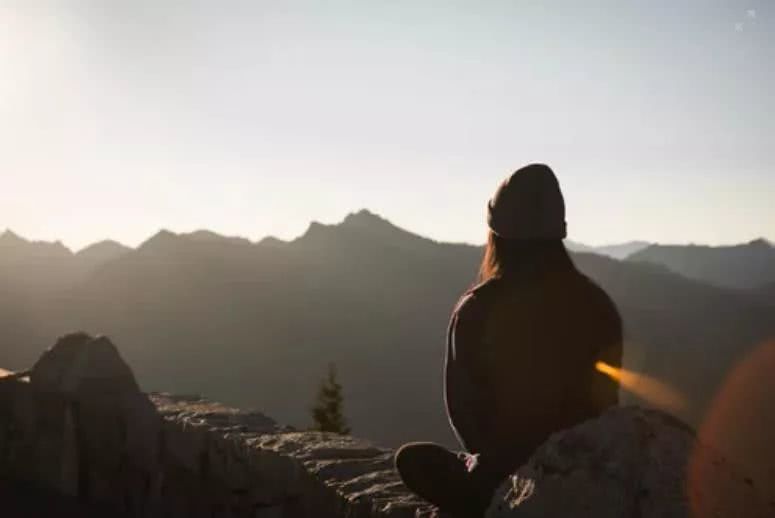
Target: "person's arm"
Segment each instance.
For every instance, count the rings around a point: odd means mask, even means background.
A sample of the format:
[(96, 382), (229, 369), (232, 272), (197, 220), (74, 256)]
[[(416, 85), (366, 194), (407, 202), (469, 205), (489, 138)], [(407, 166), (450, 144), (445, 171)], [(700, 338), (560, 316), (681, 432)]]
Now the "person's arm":
[(449, 419), (458, 439), (466, 450), (472, 453), (480, 453), (487, 446), (487, 426), (485, 421), (487, 413), (487, 382), (488, 378), (483, 360), (483, 338), (486, 315), (475, 295), (471, 294), (463, 299), (453, 314), (448, 331), (445, 373), (445, 397)]
[[(623, 334), (621, 318), (614, 304), (606, 294), (602, 293), (603, 299), (598, 306), (599, 316), (599, 326), (596, 335), (596, 342), (595, 361), (601, 361), (612, 367), (621, 368), (623, 351)], [(597, 372), (593, 375), (592, 394), (592, 400), (595, 404), (597, 410), (601, 412), (607, 408), (619, 404), (619, 383), (603, 373)]]

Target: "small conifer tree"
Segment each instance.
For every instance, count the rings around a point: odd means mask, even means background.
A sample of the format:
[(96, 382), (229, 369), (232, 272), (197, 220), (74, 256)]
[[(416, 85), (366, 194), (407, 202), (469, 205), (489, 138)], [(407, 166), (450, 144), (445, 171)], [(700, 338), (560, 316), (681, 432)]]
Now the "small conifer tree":
[(347, 425), (346, 420), (343, 414), (343, 402), (342, 387), (337, 380), (336, 369), (334, 365), (330, 363), (327, 376), (320, 385), (315, 403), (312, 409), (312, 414), (314, 422), (314, 429), (326, 432), (332, 432), (340, 434), (347, 434), (351, 431)]

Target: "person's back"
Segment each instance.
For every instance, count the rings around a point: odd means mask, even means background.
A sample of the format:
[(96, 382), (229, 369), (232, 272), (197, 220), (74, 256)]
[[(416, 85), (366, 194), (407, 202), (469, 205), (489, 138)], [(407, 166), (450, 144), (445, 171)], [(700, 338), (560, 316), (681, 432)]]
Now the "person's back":
[[(454, 344), (450, 343), (447, 361), (447, 402), (450, 419), (466, 449), (479, 454), (496, 469), (507, 471), (522, 463), (530, 453), (552, 433), (594, 416), (617, 402), (618, 385), (594, 368), (597, 361), (615, 365), (621, 364), (621, 324), (614, 305), (603, 291), (573, 267), (569, 259), (567, 266), (536, 277), (493, 278), (476, 287), (464, 297), (455, 312)], [(476, 427), (467, 424), (470, 417), (477, 421)]]
[(618, 386), (594, 368), (600, 360), (616, 367), (622, 363), (622, 333), (620, 317), (608, 296), (575, 268), (563, 244), (566, 233), (564, 201), (553, 171), (543, 164), (532, 164), (517, 171), (503, 182), (488, 205), (489, 236), (480, 273), (480, 283), (463, 295), (453, 312), (448, 331), (445, 370), (445, 399), (450, 422), (466, 452), (458, 455), (431, 443), (415, 443), (403, 446), (396, 454), (396, 466), (407, 486), (445, 511), (463, 516), (481, 516), (499, 482), (520, 465), (552, 433), (596, 415), (618, 401)]

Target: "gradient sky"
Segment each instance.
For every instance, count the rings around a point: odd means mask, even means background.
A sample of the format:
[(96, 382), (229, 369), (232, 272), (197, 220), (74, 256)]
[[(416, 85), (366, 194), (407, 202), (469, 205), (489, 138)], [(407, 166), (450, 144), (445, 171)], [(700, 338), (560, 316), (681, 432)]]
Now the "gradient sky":
[(75, 249), (108, 236), (134, 246), (162, 227), (178, 232), (206, 228), (229, 235), (297, 237), (311, 221), (338, 222), (349, 212), (366, 207), (411, 230), (440, 240), (483, 242), (485, 203), (501, 178), (530, 160), (548, 162), (557, 172), (566, 197), (570, 238), (594, 244), (640, 239), (668, 242), (732, 243), (775, 234), (775, 4), (765, 1), (522, 2), (518, 1), (246, 1), (102, 0), (86, 1), (0, 0), (0, 225), (32, 239), (60, 240)]

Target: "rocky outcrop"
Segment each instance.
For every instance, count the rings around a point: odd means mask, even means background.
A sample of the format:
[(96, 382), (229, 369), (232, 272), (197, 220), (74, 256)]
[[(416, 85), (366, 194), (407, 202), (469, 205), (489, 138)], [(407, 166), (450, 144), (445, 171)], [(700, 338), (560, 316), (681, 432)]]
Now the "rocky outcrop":
[(662, 518), (748, 517), (761, 518), (775, 516), (775, 503), (765, 501), (751, 480), (744, 477), (719, 454), (711, 448), (698, 443), (693, 430), (681, 422), (661, 412), (633, 407), (614, 408), (599, 418), (554, 435), (499, 489), (487, 514), (488, 518), (574, 517), (617, 518), (621, 517)]
[[(132, 372), (108, 339), (79, 333), (63, 337), (26, 373), (0, 372), (0, 486), (17, 488), (6, 495), (47, 495), (60, 510), (78, 503), (91, 512), (79, 512), (78, 516), (179, 517), (409, 517), (435, 514), (431, 508), (406, 491), (393, 468), (391, 451), (349, 436), (296, 430), (281, 425), (259, 412), (236, 409), (199, 397), (141, 393)], [(744, 478), (715, 451), (698, 443), (691, 428), (662, 413), (631, 407), (613, 409), (601, 417), (554, 435), (499, 489), (488, 512), (488, 518), (572, 516), (587, 517), (694, 518), (736, 516), (756, 518), (775, 515), (775, 504), (764, 502), (752, 480)]]
[(0, 379), (0, 479), (22, 481), (71, 497), (89, 506), (99, 505), (123, 516), (208, 517), (332, 517), (413, 516), (426, 513), (429, 508), (406, 491), (392, 468), (391, 452), (352, 437), (316, 432), (300, 432), (281, 426), (258, 412), (238, 410), (195, 396), (141, 393), (130, 370), (109, 340), (80, 333), (62, 337), (35, 365), (26, 378), (9, 374)]
[(126, 487), (142, 487), (144, 474), (153, 470), (156, 458), (155, 439), (159, 424), (158, 415), (147, 397), (140, 392), (131, 370), (110, 341), (102, 337), (95, 339), (83, 333), (75, 333), (62, 338), (38, 360), (26, 378), (11, 377), (0, 383), (0, 476), (34, 482), (65, 495), (76, 496), (85, 501), (109, 502)]
[[(169, 473), (165, 484), (168, 494), (180, 495), (184, 499), (204, 481), (216, 481), (221, 497), (208, 496), (204, 500), (208, 502), (218, 501), (216, 516), (228, 515), (228, 509), (239, 510), (235, 516), (252, 516), (257, 509), (270, 516), (413, 516), (425, 507), (402, 486), (392, 466), (392, 452), (352, 437), (320, 432), (302, 432), (279, 426), (261, 413), (242, 411), (200, 398), (155, 394), (150, 397), (164, 419), (163, 429), (165, 461), (176, 470)], [(193, 507), (183, 515), (195, 516), (198, 504), (193, 501)]]

